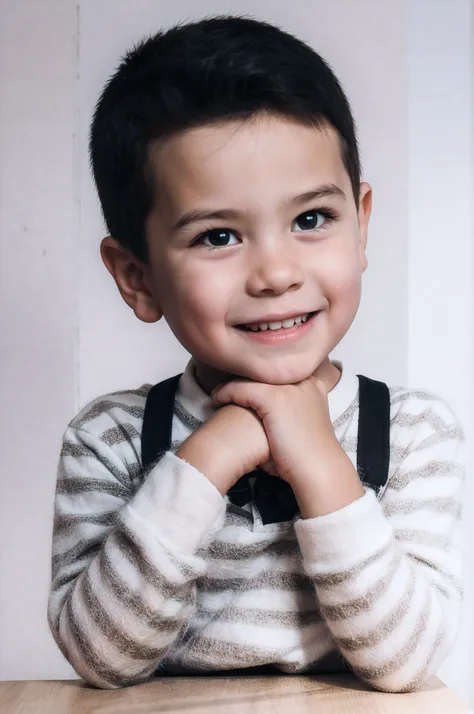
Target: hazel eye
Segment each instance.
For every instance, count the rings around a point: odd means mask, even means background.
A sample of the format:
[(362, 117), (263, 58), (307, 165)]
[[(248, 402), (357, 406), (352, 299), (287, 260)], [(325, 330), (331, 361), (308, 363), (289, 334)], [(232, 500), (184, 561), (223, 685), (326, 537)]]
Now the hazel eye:
[(298, 226), (300, 232), (301, 231), (316, 230), (322, 227), (329, 218), (323, 213), (318, 211), (313, 210), (300, 214), (295, 220), (294, 225)]
[(212, 229), (203, 234), (198, 238), (197, 242), (208, 247), (218, 248), (236, 244), (238, 240), (233, 232), (229, 229)]

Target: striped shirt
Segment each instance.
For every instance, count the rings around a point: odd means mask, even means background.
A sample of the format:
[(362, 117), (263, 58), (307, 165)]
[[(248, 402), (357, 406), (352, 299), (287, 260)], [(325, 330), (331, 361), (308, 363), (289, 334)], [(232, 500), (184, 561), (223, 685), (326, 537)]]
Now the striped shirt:
[[(195, 381), (192, 360), (180, 381), (174, 407), (171, 450), (144, 476), (141, 464), (141, 426), (149, 386), (100, 397), (80, 412), (65, 432), (59, 466), (55, 503), (51, 589), (48, 607), (48, 623), (59, 648), (81, 677), (100, 688), (114, 688), (145, 681), (159, 673), (190, 673), (269, 665), (284, 673), (328, 671), (346, 666), (382, 692), (413, 690), (438, 668), (451, 648), (458, 632), (462, 597), (460, 523), (465, 457), (464, 435), (449, 406), (432, 394), (411, 389), (391, 388), (390, 463), (387, 485), (377, 493), (367, 487), (362, 498), (326, 516), (264, 525), (253, 505), (241, 508), (229, 502), (204, 475), (175, 455), (176, 448), (213, 413), (210, 400)], [(330, 416), (339, 442), (356, 466), (358, 411), (358, 379), (337, 364), (343, 375), (329, 395)]]

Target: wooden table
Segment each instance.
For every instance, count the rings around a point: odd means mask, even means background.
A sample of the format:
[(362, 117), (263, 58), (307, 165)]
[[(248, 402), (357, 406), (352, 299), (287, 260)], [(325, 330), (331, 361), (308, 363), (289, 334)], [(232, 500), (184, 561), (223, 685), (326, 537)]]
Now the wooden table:
[(467, 714), (469, 710), (439, 679), (433, 678), (419, 692), (407, 694), (390, 694), (375, 692), (349, 676), (326, 677), (298, 676), (254, 677), (228, 677), (165, 678), (142, 685), (120, 690), (98, 690), (87, 687), (80, 681), (46, 681), (0, 682), (0, 713), (5, 714), (151, 714), (157, 712), (204, 714), (348, 714)]

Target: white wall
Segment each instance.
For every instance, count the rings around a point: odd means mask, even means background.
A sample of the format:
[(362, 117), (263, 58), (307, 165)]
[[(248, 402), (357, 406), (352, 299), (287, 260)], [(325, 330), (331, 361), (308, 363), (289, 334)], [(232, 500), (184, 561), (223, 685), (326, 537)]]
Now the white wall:
[(51, 642), (45, 620), (49, 573), (52, 508), (59, 437), (77, 406), (76, 336), (77, 328), (77, 228), (75, 200), (77, 171), (74, 159), (75, 95), (75, 3), (53, 0), (46, 3), (9, 0), (0, 2), (0, 454), (0, 678), (40, 678), (66, 674), (62, 658)]
[(472, 134), (473, 130), (472, 85), (473, 14), (468, 1), (414, 0), (410, 5), (409, 40), (409, 156), (408, 325), (408, 376), (410, 384), (426, 384), (449, 400), (462, 422), (470, 445), (464, 510), (465, 578), (465, 618), (455, 653), (443, 667), (439, 674), (457, 690), (474, 699), (472, 680), (474, 673), (474, 483), (472, 477), (474, 462), (474, 399), (473, 230)]
[[(103, 391), (156, 380), (181, 370), (187, 358), (164, 323), (149, 327), (138, 322), (123, 304), (99, 260), (98, 247), (103, 229), (87, 162), (87, 134), (94, 101), (124, 50), (142, 35), (180, 19), (230, 11), (247, 12), (281, 24), (308, 41), (332, 64), (349, 94), (358, 124), (365, 178), (373, 184), (375, 200), (362, 308), (354, 327), (337, 352), (352, 368), (394, 383), (431, 387), (453, 402), (473, 444), (472, 321), (472, 265), (470, 219), (471, 184), (469, 145), (471, 133), (469, 98), (469, 0), (397, 0), (267, 1), (175, 0), (172, 4), (150, 0), (1, 0), (0, 11), (0, 304), (2, 344), (0, 378), (1, 414), (0, 581), (0, 679), (73, 677), (48, 634), (45, 615), (49, 572), (50, 534), (56, 463), (62, 430), (80, 406)], [(444, 678), (466, 699), (473, 694), (472, 621), (468, 617), (458, 647), (443, 670)], [(474, 609), (470, 567), (467, 611)], [(469, 483), (468, 509), (474, 508), (474, 491)]]

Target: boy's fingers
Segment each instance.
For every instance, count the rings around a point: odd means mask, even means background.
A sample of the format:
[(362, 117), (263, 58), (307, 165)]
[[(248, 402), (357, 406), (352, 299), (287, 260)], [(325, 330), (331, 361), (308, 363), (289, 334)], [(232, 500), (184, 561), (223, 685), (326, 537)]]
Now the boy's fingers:
[(262, 410), (265, 411), (264, 405), (265, 401), (265, 389), (268, 385), (244, 381), (240, 382), (235, 381), (231, 381), (216, 389), (212, 394), (212, 404), (216, 407), (231, 403), (254, 410), (262, 418), (261, 414)]

